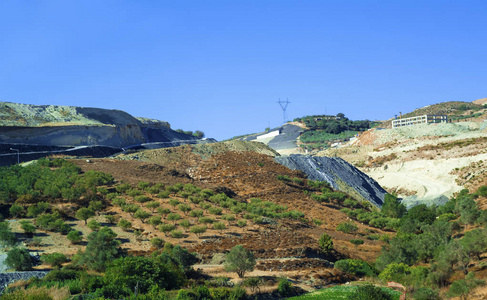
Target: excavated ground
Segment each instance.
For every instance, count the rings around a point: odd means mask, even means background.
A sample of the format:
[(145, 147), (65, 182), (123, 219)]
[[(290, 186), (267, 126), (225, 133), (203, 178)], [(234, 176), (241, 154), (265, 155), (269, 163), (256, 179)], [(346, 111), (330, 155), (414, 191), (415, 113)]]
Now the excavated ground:
[[(111, 173), (118, 182), (126, 182), (134, 184), (140, 181), (169, 184), (182, 183), (191, 183), (201, 188), (208, 188), (230, 194), (238, 201), (245, 201), (253, 197), (274, 202), (305, 213), (305, 220), (274, 220), (265, 224), (255, 224), (251, 221), (248, 227), (240, 228), (234, 225), (222, 235), (213, 229), (200, 238), (188, 233), (183, 239), (174, 239), (164, 236), (160, 232), (120, 211), (115, 212), (134, 222), (134, 227), (143, 230), (148, 240), (122, 245), (132, 252), (139, 253), (151, 251), (149, 239), (153, 237), (160, 237), (171, 243), (180, 244), (199, 254), (204, 264), (201, 268), (213, 276), (233, 276), (224, 272), (220, 267), (213, 268), (207, 265), (217, 253), (224, 253), (239, 244), (254, 251), (258, 259), (257, 269), (248, 276), (264, 275), (296, 277), (298, 281), (308, 286), (320, 286), (334, 282), (343, 282), (351, 279), (333, 269), (331, 262), (344, 258), (353, 258), (373, 261), (379, 255), (383, 242), (368, 239), (364, 236), (372, 233), (387, 234), (387, 233), (356, 223), (360, 230), (355, 234), (346, 234), (335, 230), (337, 224), (351, 220), (339, 210), (343, 208), (334, 203), (325, 204), (312, 201), (305, 192), (305, 185), (277, 180), (277, 174), (306, 180), (301, 172), (291, 170), (275, 162), (272, 156), (246, 151), (220, 151), (205, 159), (194, 151), (193, 145), (174, 148), (145, 151), (114, 159), (72, 160), (84, 170), (95, 170)], [(334, 252), (326, 257), (319, 251), (318, 240), (324, 231), (332, 237), (334, 244)], [(362, 238), (366, 243), (356, 248), (349, 240)], [(323, 222), (318, 227), (313, 220)]]

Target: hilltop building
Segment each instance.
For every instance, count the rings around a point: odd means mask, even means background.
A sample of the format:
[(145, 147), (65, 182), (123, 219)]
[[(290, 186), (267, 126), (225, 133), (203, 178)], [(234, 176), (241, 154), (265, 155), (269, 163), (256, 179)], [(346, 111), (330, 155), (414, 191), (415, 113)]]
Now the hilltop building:
[(419, 116), (407, 118), (402, 119), (404, 118), (397, 119), (392, 121), (392, 128), (395, 128), (405, 126), (421, 124), (447, 123), (448, 123), (448, 116), (446, 115), (421, 115), (423, 116)]

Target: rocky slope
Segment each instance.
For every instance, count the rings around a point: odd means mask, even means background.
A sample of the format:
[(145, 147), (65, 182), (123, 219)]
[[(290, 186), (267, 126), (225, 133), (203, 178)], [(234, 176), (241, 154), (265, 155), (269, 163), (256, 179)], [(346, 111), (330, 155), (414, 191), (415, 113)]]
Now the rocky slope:
[(386, 191), (374, 180), (358, 169), (341, 158), (335, 157), (317, 157), (302, 155), (291, 155), (284, 157), (276, 157), (275, 160), (279, 163), (293, 170), (299, 170), (305, 173), (309, 179), (328, 182), (334, 189), (347, 193), (359, 201), (368, 201), (375, 206), (381, 208)]

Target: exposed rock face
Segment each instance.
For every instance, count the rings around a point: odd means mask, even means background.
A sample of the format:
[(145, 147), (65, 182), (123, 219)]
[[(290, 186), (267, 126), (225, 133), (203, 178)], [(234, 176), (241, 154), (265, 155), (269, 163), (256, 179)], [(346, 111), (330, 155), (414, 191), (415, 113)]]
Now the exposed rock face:
[(301, 155), (291, 155), (287, 156), (274, 157), (277, 162), (293, 170), (300, 170), (307, 174), (308, 178), (314, 180), (325, 181), (329, 183), (333, 188), (347, 193), (356, 199), (360, 201), (366, 200), (375, 206), (381, 208), (386, 191), (374, 180), (341, 158), (335, 157), (317, 157)]
[(125, 112), (117, 110), (63, 106), (46, 105), (42, 106), (0, 102), (0, 143), (41, 145), (52, 146), (92, 146), (96, 145), (114, 147), (126, 147), (148, 143), (170, 143), (176, 141), (197, 141), (196, 137), (171, 130), (168, 123), (156, 120), (141, 118), (136, 118)]

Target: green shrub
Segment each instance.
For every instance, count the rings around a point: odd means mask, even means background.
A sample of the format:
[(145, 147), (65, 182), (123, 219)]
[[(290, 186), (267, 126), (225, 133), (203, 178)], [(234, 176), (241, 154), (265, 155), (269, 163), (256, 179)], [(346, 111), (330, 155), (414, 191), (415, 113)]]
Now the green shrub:
[(208, 209), (209, 213), (215, 215), (221, 215), (222, 211), (222, 208), (216, 207), (212, 207)]
[(25, 234), (27, 234), (31, 236), (35, 233), (36, 229), (36, 228), (30, 221), (26, 220), (22, 220), (18, 223), (20, 223), (22, 229), (24, 230)]
[(87, 223), (87, 227), (91, 229), (93, 231), (99, 230), (101, 228), (101, 224), (95, 220), (93, 219), (91, 220)]
[(213, 218), (207, 217), (203, 217), (199, 218), (198, 222), (202, 224), (212, 224), (215, 220)]
[(364, 261), (360, 260), (352, 259), (346, 259), (342, 260), (339, 260), (335, 262), (334, 268), (335, 268), (339, 270), (356, 276), (369, 276), (371, 277), (376, 275), (376, 273), (372, 266), (368, 263)]
[(79, 231), (75, 230), (71, 230), (67, 235), (67, 239), (73, 244), (79, 244), (83, 239), (82, 235)]
[(290, 296), (292, 293), (292, 285), (290, 281), (285, 278), (281, 278), (279, 281), (278, 285), (278, 289), (277, 289), (280, 295), (284, 297)]
[(331, 238), (328, 234), (324, 233), (320, 236), (319, 243), (321, 249), (324, 253), (328, 253), (332, 251), (333, 249), (333, 242)]
[(157, 248), (162, 248), (164, 244), (165, 241), (163, 239), (159, 238), (152, 238), (150, 241), (153, 246)]
[(132, 227), (132, 223), (129, 221), (122, 218), (122, 220), (121, 218), (117, 224), (118, 227), (122, 228), (122, 230), (127, 231)]
[(62, 264), (68, 261), (67, 257), (64, 254), (57, 252), (54, 253), (41, 255), (41, 261), (46, 264), (48, 264), (55, 268), (59, 268), (63, 265)]
[(30, 255), (28, 250), (24, 248), (18, 248), (16, 247), (11, 250), (7, 252), (7, 258), (5, 259), (5, 263), (9, 268), (13, 268), (17, 271), (26, 271), (31, 269), (33, 265), (33, 261), (31, 255)]
[(206, 226), (198, 226), (196, 225), (191, 227), (190, 232), (196, 234), (199, 238), (203, 232), (204, 233), (205, 233), (207, 229)]
[(344, 222), (339, 224), (338, 224), (336, 228), (337, 231), (342, 231), (342, 232), (350, 234), (356, 232), (358, 229), (357, 225), (351, 222)]
[(183, 235), (182, 231), (178, 230), (172, 230), (171, 232), (171, 236), (174, 238), (178, 238), (178, 239), (183, 237)]
[(125, 193), (127, 191), (131, 188), (130, 184), (126, 183), (121, 183), (123, 184), (120, 184), (116, 186), (115, 185), (115, 190), (117, 190), (117, 192), (121, 193)]
[(149, 202), (151, 199), (151, 198), (144, 195), (139, 195), (134, 198), (135, 201), (141, 203)]
[(243, 227), (247, 226), (247, 221), (242, 219), (241, 219), (237, 221), (237, 226), (239, 227)]
[(171, 224), (162, 224), (158, 226), (159, 230), (165, 234), (166, 237), (167, 235), (167, 234), (175, 229), (175, 225)]
[(360, 245), (364, 244), (364, 240), (360, 239), (351, 239), (350, 242), (355, 245), (356, 245), (356, 248), (359, 244)]
[(14, 204), (10, 207), (9, 211), (10, 215), (16, 218), (22, 215), (24, 210), (23, 207), (15, 204)]
[(192, 217), (198, 217), (196, 218), (202, 217), (204, 213), (203, 210), (195, 209), (196, 210), (192, 210), (189, 215)]

